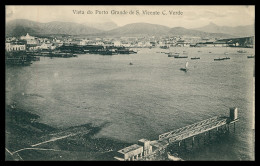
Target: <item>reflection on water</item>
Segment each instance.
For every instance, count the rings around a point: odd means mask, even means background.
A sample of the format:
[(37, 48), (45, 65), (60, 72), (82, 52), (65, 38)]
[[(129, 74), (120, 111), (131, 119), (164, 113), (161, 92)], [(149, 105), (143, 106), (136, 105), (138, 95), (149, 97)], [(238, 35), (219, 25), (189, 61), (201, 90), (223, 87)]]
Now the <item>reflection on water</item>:
[[(20, 106), (41, 116), (41, 122), (61, 128), (89, 123), (97, 124), (110, 123), (95, 137), (108, 137), (133, 143), (142, 138), (153, 139), (158, 139), (158, 135), (213, 116), (223, 114), (228, 115), (230, 107), (238, 107), (240, 120), (237, 124), (237, 129), (231, 140), (218, 144), (209, 147), (213, 149), (205, 149), (187, 158), (205, 160), (209, 159), (220, 160), (254, 160), (252, 139), (254, 140), (253, 133), (251, 129), (252, 124), (253, 76), (254, 59), (247, 59), (247, 54), (237, 54), (237, 48), (179, 48), (170, 48), (174, 52), (187, 52), (187, 59), (169, 57), (163, 53), (156, 53), (166, 50), (156, 49), (141, 49), (138, 54), (105, 56), (95, 55), (80, 55), (76, 58), (53, 58), (53, 59), (41, 57), (41, 61), (34, 62), (31, 66), (24, 67), (6, 68), (6, 103), (16, 102)], [(225, 52), (229, 52), (228, 56), (232, 59), (222, 61), (214, 61), (215, 58), (226, 57)], [(190, 69), (186, 73), (178, 69), (184, 66), (188, 60)], [(254, 49), (246, 49), (250, 54), (254, 54)], [(201, 57), (197, 60), (191, 60), (190, 57)], [(129, 65), (130, 61), (134, 65)]]

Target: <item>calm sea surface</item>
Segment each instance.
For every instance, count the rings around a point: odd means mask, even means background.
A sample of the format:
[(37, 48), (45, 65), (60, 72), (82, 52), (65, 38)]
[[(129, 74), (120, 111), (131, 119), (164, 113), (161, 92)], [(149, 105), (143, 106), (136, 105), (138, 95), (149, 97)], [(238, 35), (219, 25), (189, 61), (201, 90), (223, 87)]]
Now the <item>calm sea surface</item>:
[[(170, 51), (182, 53), (184, 50), (188, 53), (189, 59), (176, 59), (160, 52), (169, 52), (169, 51), (157, 48), (151, 49), (139, 49), (138, 54), (105, 56), (88, 54), (80, 55), (76, 58), (53, 58), (41, 57), (40, 61), (34, 62), (31, 66), (21, 67), (6, 67), (6, 105), (16, 101), (18, 106), (40, 115), (40, 122), (56, 127), (61, 128), (89, 123), (97, 125), (107, 123), (106, 127), (95, 137), (107, 137), (133, 143), (142, 138), (152, 139), (158, 139), (158, 135), (220, 114), (229, 116), (229, 107), (237, 107), (240, 120), (236, 125), (236, 132), (230, 135), (228, 141), (205, 147), (196, 155), (192, 155), (187, 159), (196, 160), (254, 160), (254, 133), (252, 129), (253, 89), (253, 79), (254, 59), (248, 59), (247, 55), (254, 55), (254, 49), (244, 49), (249, 53), (245, 54), (237, 53), (238, 48), (171, 48)], [(185, 66), (187, 60), (189, 64), (189, 71), (186, 73), (178, 69)], [(212, 59), (229, 56), (231, 60), (216, 61)], [(200, 57), (200, 60), (190, 60), (190, 57)], [(224, 52), (229, 52), (229, 55), (224, 55)], [(129, 65), (130, 61), (134, 65)]]

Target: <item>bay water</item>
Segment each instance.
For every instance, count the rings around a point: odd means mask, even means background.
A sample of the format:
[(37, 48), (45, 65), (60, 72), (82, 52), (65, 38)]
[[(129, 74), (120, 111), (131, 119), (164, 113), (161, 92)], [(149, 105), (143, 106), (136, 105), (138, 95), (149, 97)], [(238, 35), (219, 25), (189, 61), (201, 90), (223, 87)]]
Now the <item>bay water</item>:
[[(248, 59), (247, 55), (254, 55), (254, 48), (243, 48), (248, 52), (243, 54), (236, 52), (241, 48), (221, 47), (217, 48), (204, 47), (198, 48), (182, 47), (166, 49), (152, 48), (138, 48), (138, 54), (105, 56), (89, 54), (79, 55), (75, 58), (54, 58), (42, 57), (31, 65), (23, 67), (6, 67), (6, 104), (16, 103), (16, 105), (40, 116), (39, 122), (58, 128), (64, 128), (89, 123), (96, 125), (107, 124), (95, 137), (105, 137), (135, 144), (141, 137), (151, 140), (158, 139), (158, 135), (214, 116), (221, 115), (229, 116), (229, 107), (237, 107), (240, 120), (236, 125), (236, 131), (229, 136), (229, 140), (214, 144), (209, 147), (204, 147), (199, 153), (188, 156), (189, 160), (254, 160), (254, 131), (252, 127), (254, 118), (252, 114), (253, 104), (254, 79), (253, 75), (254, 65), (254, 58)], [(186, 50), (188, 58), (174, 58), (160, 52), (177, 52), (182, 53)], [(232, 59), (221, 61), (214, 61), (214, 59), (229, 56)], [(189, 61), (188, 72), (184, 72), (179, 69), (184, 66)], [(197, 60), (191, 60), (190, 57), (201, 57)], [(225, 52), (230, 53), (225, 56)], [(129, 65), (130, 61), (134, 65)]]

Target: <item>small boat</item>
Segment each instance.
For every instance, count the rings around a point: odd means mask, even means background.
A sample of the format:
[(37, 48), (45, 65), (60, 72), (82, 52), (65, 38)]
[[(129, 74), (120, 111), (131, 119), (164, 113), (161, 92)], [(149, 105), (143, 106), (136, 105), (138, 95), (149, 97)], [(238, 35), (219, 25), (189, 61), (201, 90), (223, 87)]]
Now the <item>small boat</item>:
[(243, 50), (239, 50), (236, 52), (241, 53), (247, 53), (247, 51)]
[(191, 58), (191, 60), (201, 59), (199, 58), (201, 57), (195, 57)]
[(188, 56), (181, 56), (177, 55), (179, 56), (174, 56), (174, 58), (188, 58)]
[(169, 49), (169, 47), (167, 46), (160, 46), (161, 49)]
[(171, 155), (168, 151), (167, 156), (168, 154), (168, 159), (174, 161), (184, 161), (184, 160), (178, 157), (177, 158), (178, 154), (176, 153), (173, 154), (175, 155)]
[(247, 56), (247, 58), (254, 58), (256, 56), (251, 55), (253, 56)]
[(224, 58), (217, 58), (219, 59), (214, 59), (214, 61), (218, 61), (225, 60)]
[(132, 61), (131, 63), (130, 61), (129, 65), (133, 65)]
[(179, 53), (176, 53), (172, 56), (175, 58), (188, 58), (188, 56), (179, 56)]
[(224, 60), (231, 59), (229, 57), (225, 57)]
[(186, 62), (185, 67), (186, 68), (180, 68), (180, 70), (187, 72), (188, 70), (188, 62)]
[(223, 54), (227, 55), (230, 53), (226, 52)]
[(168, 57), (174, 57), (179, 56), (179, 53), (175, 53), (169, 52), (168, 55)]

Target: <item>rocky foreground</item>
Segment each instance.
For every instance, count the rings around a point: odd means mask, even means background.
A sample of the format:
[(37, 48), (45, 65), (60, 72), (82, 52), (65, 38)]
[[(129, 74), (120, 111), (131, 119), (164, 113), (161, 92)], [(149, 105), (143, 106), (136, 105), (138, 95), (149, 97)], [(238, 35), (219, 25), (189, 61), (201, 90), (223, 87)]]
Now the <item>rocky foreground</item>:
[(106, 124), (99, 126), (94, 126), (90, 124), (80, 125), (82, 126), (76, 126), (64, 129), (57, 129), (42, 123), (36, 122), (40, 118), (39, 116), (13, 106), (6, 106), (6, 118), (5, 136), (6, 134), (5, 143), (5, 151), (6, 149), (5, 158), (7, 160), (114, 160), (113, 158), (118, 150), (130, 145), (130, 144), (106, 138), (93, 138), (93, 136), (99, 132)]

